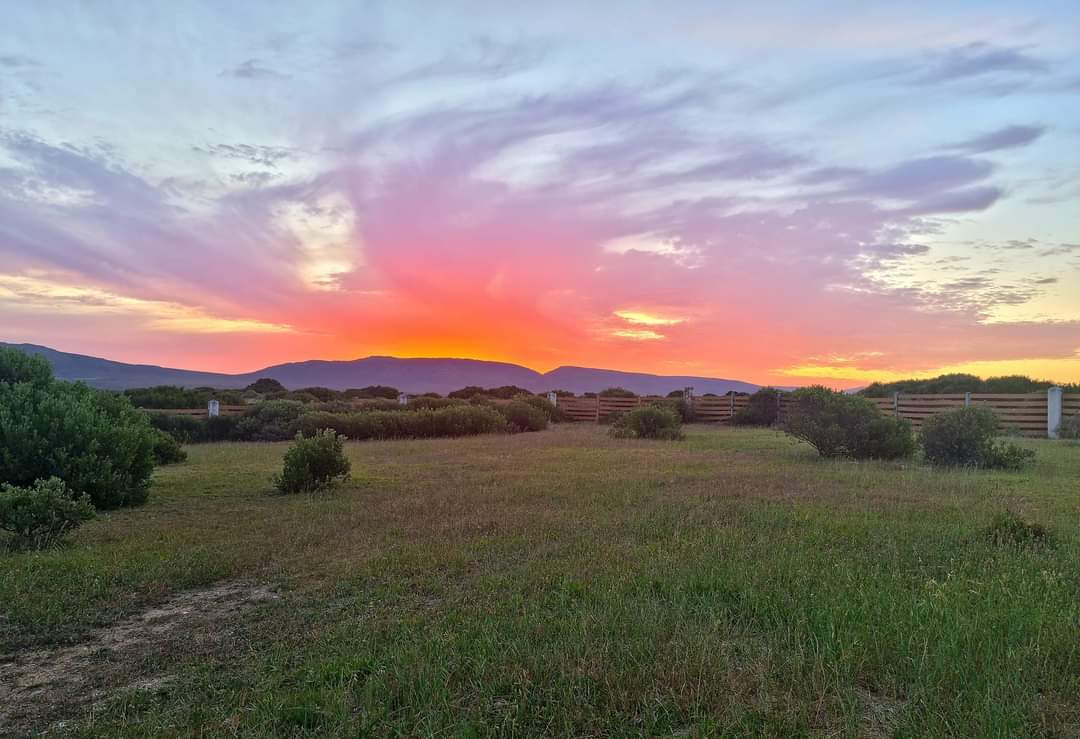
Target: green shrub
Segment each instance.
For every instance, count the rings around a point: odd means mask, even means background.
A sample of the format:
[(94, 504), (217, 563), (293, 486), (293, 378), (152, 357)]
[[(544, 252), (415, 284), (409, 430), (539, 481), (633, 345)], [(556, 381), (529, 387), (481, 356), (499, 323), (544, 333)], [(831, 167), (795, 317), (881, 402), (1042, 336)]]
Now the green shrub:
[(1017, 514), (1011, 511), (996, 513), (989, 524), (982, 530), (982, 538), (993, 545), (1011, 547), (1020, 549), (1045, 547), (1054, 545), (1049, 531), (1041, 524), (1027, 521)]
[(865, 398), (834, 391), (820, 386), (799, 389), (792, 393), (793, 402), (785, 415), (783, 428), (786, 433), (811, 445), (824, 457), (846, 457), (854, 459), (897, 459), (912, 456), (916, 445), (908, 421), (883, 415), (873, 403)]
[(145, 388), (132, 388), (124, 390), (123, 394), (138, 408), (156, 409), (187, 409), (206, 408), (209, 399), (217, 399), (222, 405), (234, 405), (243, 403), (243, 395), (241, 391), (218, 390), (211, 388), (198, 388), (192, 389), (175, 386), (156, 386)]
[(302, 393), (314, 397), (317, 401), (326, 402), (343, 398), (344, 393), (325, 387), (315, 386), (298, 389), (295, 393)]
[(290, 439), (295, 433), (293, 426), (305, 409), (304, 403), (293, 400), (269, 400), (254, 405), (236, 422), (235, 437), (240, 440), (255, 441), (282, 441)]
[(540, 411), (544, 414), (549, 423), (560, 423), (568, 421), (569, 418), (563, 410), (557, 406), (552, 404), (546, 397), (537, 395), (527, 394), (515, 396), (514, 400), (526, 403)]
[(478, 386), (465, 386), (465, 387), (452, 391), (447, 394), (447, 398), (454, 398), (468, 400), (476, 396), (485, 396), (485, 388)]
[(358, 411), (341, 414), (318, 412), (303, 413), (294, 424), (294, 431), (306, 436), (313, 436), (318, 429), (331, 428), (350, 439), (363, 440), (454, 437), (490, 433), (499, 433), (508, 431), (507, 422), (503, 415), (493, 408), (463, 404), (459, 404), (434, 410)]
[(27, 353), (13, 348), (0, 347), (0, 383), (16, 384), (28, 384), (35, 387), (46, 387), (53, 381), (53, 374), (51, 366), (47, 360), (40, 355)]
[(205, 420), (190, 415), (172, 414), (154, 412), (148, 414), (149, 420), (154, 429), (167, 433), (183, 444), (196, 443), (206, 441)]
[(356, 389), (349, 389), (344, 392), (344, 397), (350, 399), (381, 399), (396, 400), (401, 393), (396, 387), (377, 385)]
[(530, 394), (529, 390), (513, 385), (506, 385), (487, 389), (482, 393), (492, 398), (507, 400), (514, 398), (516, 396), (524, 394)]
[(997, 439), (1000, 429), (998, 416), (988, 407), (971, 406), (950, 410), (932, 415), (923, 423), (920, 438), (925, 458), (930, 464), (938, 466), (960, 466), (1014, 470), (1021, 469), (1033, 459), (1034, 452)]
[(738, 410), (732, 419), (732, 424), (740, 426), (772, 426), (778, 420), (781, 395), (779, 391), (771, 387), (763, 387), (749, 396), (747, 406)]
[(244, 390), (263, 394), (285, 392), (288, 390), (278, 380), (271, 378), (260, 378), (248, 385)]
[(540, 431), (546, 429), (548, 425), (548, 416), (540, 409), (522, 400), (514, 400), (500, 409), (507, 420), (512, 430), (519, 432)]
[(14, 486), (6, 483), (0, 484), (0, 529), (14, 535), (11, 544), (18, 548), (42, 549), (57, 543), (67, 534), (95, 515), (95, 509), (89, 497), (85, 493), (74, 497), (59, 478), (38, 479), (30, 486)]
[(669, 440), (679, 440), (683, 438), (680, 418), (673, 410), (656, 405), (646, 405), (634, 409), (622, 415), (614, 424), (609, 433), (613, 438), (631, 438)]
[(140, 504), (146, 500), (154, 464), (153, 455), (155, 435), (145, 414), (133, 408), (126, 398), (118, 394), (93, 389), (83, 384), (53, 381), (43, 384), (37, 373), (20, 381), (0, 381), (0, 481), (25, 487), (40, 479), (58, 477), (71, 489), (87, 494), (98, 509)]
[(426, 409), (431, 410), (467, 404), (465, 400), (454, 398), (449, 398), (433, 397), (426, 395), (411, 397), (405, 407), (408, 410), (415, 410)]
[(637, 394), (631, 391), (621, 387), (610, 387), (603, 390), (598, 393), (598, 397), (609, 397), (632, 398), (637, 397)]
[(1058, 427), (1058, 435), (1060, 439), (1075, 440), (1080, 440), (1080, 414), (1064, 417)]
[(313, 437), (307, 438), (298, 433), (284, 456), (282, 473), (274, 478), (274, 486), (280, 493), (289, 494), (305, 492), (309, 493), (327, 489), (337, 482), (347, 479), (351, 466), (344, 453), (343, 442), (346, 437), (338, 435), (333, 429), (325, 429), (316, 432)]
[(156, 436), (153, 452), (156, 465), (165, 465), (183, 462), (187, 460), (187, 453), (182, 449), (180, 444), (173, 436), (166, 432), (155, 428)]

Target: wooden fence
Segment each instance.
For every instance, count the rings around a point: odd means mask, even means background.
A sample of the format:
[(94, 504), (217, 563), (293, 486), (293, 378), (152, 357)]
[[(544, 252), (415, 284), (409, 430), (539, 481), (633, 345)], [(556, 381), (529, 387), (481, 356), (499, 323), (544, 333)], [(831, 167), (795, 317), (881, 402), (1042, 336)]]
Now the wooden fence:
[[(967, 405), (988, 407), (996, 412), (1006, 430), (1033, 437), (1047, 437), (1055, 418), (1080, 415), (1080, 394), (1057, 394), (1058, 400), (1052, 400), (1053, 390), (1026, 394), (994, 394), (964, 393), (931, 395), (898, 393), (891, 397), (868, 398), (884, 413), (909, 420), (917, 431), (925, 420), (935, 413)], [(574, 421), (597, 422), (610, 414), (624, 412), (661, 399), (657, 397), (567, 397), (557, 397), (557, 405)], [(727, 423), (741, 409), (749, 404), (749, 395), (728, 395), (724, 396), (697, 396), (692, 399), (694, 414), (700, 423)], [(785, 410), (793, 401), (789, 393), (781, 393), (779, 398), (781, 419)], [(1054, 415), (1053, 403), (1059, 404), (1058, 415)]]

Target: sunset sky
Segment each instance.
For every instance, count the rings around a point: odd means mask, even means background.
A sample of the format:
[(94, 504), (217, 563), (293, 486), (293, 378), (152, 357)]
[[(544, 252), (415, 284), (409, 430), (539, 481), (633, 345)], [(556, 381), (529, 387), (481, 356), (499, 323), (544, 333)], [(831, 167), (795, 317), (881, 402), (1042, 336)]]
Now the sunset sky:
[(0, 338), (126, 361), (235, 372), (307, 358), (343, 359), (372, 355), (469, 357), (517, 362), (541, 371), (565, 364), (791, 384), (823, 380), (835, 387), (957, 370), (985, 375), (1021, 372), (1061, 381), (1080, 381), (1080, 2), (444, 2), (67, 2), (10, 3), (0, 24)]

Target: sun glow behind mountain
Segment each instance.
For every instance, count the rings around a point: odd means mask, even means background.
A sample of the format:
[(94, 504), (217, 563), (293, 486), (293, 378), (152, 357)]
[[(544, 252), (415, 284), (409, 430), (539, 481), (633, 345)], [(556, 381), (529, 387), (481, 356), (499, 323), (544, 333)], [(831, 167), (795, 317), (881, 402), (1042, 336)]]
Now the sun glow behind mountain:
[(1080, 131), (1062, 122), (1080, 119), (1080, 6), (1002, 2), (902, 8), (883, 2), (840, 7), (782, 3), (767, 12), (692, 2), (652, 5), (550, 3), (543, 6), (320, 3), (302, 12), (251, 3), (124, 7), (123, 13), (75, 3), (21, 4), (8, 10), (0, 36), (0, 337), (126, 360), (231, 372), (310, 357), (449, 356), (510, 361), (543, 371), (565, 363), (669, 374), (715, 375), (788, 385), (821, 380), (841, 386), (947, 371), (1018, 373), (1080, 381)]

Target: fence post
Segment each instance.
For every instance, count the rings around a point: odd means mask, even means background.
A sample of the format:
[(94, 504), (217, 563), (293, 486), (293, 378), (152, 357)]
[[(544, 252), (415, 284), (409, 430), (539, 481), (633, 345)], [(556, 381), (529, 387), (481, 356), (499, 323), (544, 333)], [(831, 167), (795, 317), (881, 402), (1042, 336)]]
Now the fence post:
[(409, 396), (405, 393), (400, 393), (398, 397), (398, 404), (404, 406), (408, 404)]
[(734, 391), (729, 391), (729, 416), (728, 421), (731, 423), (735, 414), (735, 396)]
[(965, 392), (964, 401), (964, 406), (968, 408), (971, 404), (971, 400), (972, 392)]
[(547, 395), (548, 400), (553, 406), (557, 406), (557, 401), (558, 397), (556, 392), (550, 391)]
[(215, 399), (212, 399), (208, 401), (207, 411), (208, 417), (214, 417), (219, 416), (220, 408), (219, 401)]
[(600, 397), (598, 392), (595, 398), (596, 407), (595, 414), (595, 421), (599, 424), (600, 418)]
[(1048, 438), (1053, 439), (1059, 438), (1058, 430), (1062, 419), (1063, 391), (1062, 387), (1052, 387), (1047, 390), (1047, 434)]

